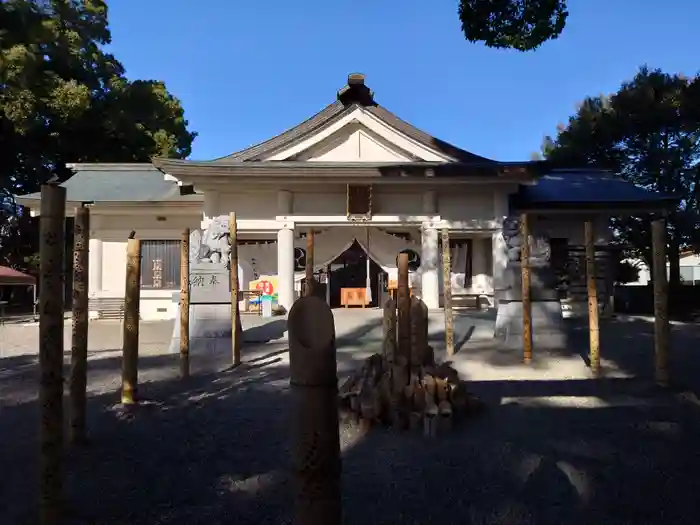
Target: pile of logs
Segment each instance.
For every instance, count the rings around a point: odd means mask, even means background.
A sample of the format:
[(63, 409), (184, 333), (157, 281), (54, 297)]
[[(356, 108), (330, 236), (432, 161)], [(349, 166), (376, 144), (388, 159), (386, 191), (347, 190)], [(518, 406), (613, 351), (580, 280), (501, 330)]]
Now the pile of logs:
[(397, 303), (390, 298), (384, 307), (384, 328), (383, 351), (367, 358), (361, 367), (344, 382), (339, 391), (341, 414), (344, 418), (358, 421), (366, 428), (376, 423), (389, 424), (399, 429), (423, 429), (425, 436), (434, 436), (450, 429), (455, 419), (475, 412), (479, 406), (477, 400), (468, 393), (465, 382), (461, 381), (456, 370), (448, 365), (436, 363), (432, 347), (428, 345), (428, 307), (419, 299), (407, 297), (398, 312), (398, 333), (397, 328)]

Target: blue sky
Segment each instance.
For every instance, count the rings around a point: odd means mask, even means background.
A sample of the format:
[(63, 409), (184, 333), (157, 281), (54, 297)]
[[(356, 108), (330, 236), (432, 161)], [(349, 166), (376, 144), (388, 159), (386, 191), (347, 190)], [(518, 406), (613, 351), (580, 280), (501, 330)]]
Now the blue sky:
[(126, 67), (129, 78), (164, 80), (170, 91), (182, 101), (191, 128), (199, 133), (191, 158), (208, 159), (222, 156), (266, 139), (297, 124), (332, 102), (350, 72), (364, 72), (378, 102), (414, 125), (442, 139), (476, 153), (501, 160), (526, 160), (538, 149), (545, 134), (554, 134), (557, 124), (566, 121), (584, 96), (613, 92), (643, 64), (692, 75), (700, 70), (700, 34), (695, 26), (700, 18), (700, 2), (693, 0), (570, 0), (570, 20), (561, 38), (529, 53), (492, 49), (465, 41), (461, 33), (454, 0), (252, 1), (218, 0), (112, 0), (109, 4), (113, 43), (109, 48)]

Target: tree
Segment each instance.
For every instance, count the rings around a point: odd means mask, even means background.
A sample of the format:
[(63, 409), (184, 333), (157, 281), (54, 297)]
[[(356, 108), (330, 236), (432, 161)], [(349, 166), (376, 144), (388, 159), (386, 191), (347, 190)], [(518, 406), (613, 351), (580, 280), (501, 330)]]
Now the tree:
[(547, 41), (558, 38), (565, 26), (568, 15), (566, 0), (460, 0), (458, 10), (463, 32), (469, 42), (483, 42), (487, 47), (510, 48), (522, 51), (534, 50)]
[[(700, 174), (700, 77), (688, 78), (642, 67), (632, 80), (623, 84), (616, 94), (609, 96), (599, 96), (585, 99), (566, 126), (560, 126), (556, 138), (546, 137), (543, 149), (544, 156), (553, 163), (570, 167), (591, 166), (607, 169), (640, 187), (678, 197), (678, 205), (668, 212), (668, 252), (670, 267), (670, 284), (680, 283), (679, 250), (698, 246), (700, 221), (698, 206)], [(629, 247), (631, 256), (642, 258), (650, 268), (652, 263), (649, 213), (635, 216), (615, 218), (612, 223), (617, 241)]]
[[(2, 0), (0, 6), (0, 184), (5, 195), (20, 194), (37, 191), (42, 183), (56, 175), (63, 181), (72, 174), (65, 164), (71, 162), (114, 162), (147, 161), (154, 155), (185, 158), (189, 153), (196, 134), (189, 131), (180, 102), (169, 93), (162, 82), (127, 79), (123, 65), (102, 48), (111, 42), (107, 16), (108, 10), (104, 0)], [(20, 242), (18, 238), (30, 236), (28, 221), (9, 211), (6, 197), (0, 227), (6, 234), (0, 244), (0, 263), (18, 265), (26, 255), (26, 242)]]

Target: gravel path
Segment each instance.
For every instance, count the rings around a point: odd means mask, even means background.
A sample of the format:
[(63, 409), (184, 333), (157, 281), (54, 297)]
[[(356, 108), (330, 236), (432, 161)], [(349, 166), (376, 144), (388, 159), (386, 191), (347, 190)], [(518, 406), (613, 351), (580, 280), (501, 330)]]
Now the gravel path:
[[(540, 355), (531, 369), (517, 364), (517, 356), (499, 354), (484, 343), (466, 343), (454, 362), (489, 408), (484, 414), (457, 427), (451, 434), (431, 441), (413, 434), (378, 429), (363, 437), (352, 427), (342, 429), (344, 522), (348, 524), (645, 524), (696, 524), (700, 511), (695, 484), (700, 466), (700, 413), (696, 404), (648, 387), (649, 325), (616, 323), (603, 339), (609, 378), (592, 381), (572, 344), (571, 353)], [(234, 371), (224, 371), (229, 354), (213, 352), (193, 358), (195, 376), (185, 382), (177, 378), (177, 357), (167, 354), (169, 326), (142, 329), (145, 344), (140, 363), (141, 392), (149, 402), (128, 413), (116, 406), (120, 359), (108, 329), (91, 344), (89, 422), (92, 445), (85, 450), (69, 450), (66, 460), (67, 523), (73, 525), (229, 524), (290, 524), (292, 497), (290, 473), (290, 416), (293, 406), (288, 384), (288, 354), (282, 342), (245, 348), (246, 365)], [(36, 495), (37, 444), (36, 356), (27, 351), (0, 360), (0, 502), (0, 524), (33, 524)], [(376, 347), (372, 339), (339, 348), (339, 371), (343, 376)], [(692, 327), (673, 331), (684, 361), (683, 369), (697, 370), (698, 359), (689, 353), (700, 339)]]

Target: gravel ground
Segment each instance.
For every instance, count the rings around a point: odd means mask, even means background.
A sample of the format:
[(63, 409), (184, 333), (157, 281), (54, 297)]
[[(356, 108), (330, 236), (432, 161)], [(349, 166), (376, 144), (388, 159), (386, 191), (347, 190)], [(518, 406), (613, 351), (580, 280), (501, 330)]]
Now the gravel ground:
[[(652, 328), (645, 320), (626, 319), (602, 325), (606, 378), (592, 381), (580, 356), (582, 331), (573, 330), (570, 348), (557, 354), (537, 355), (532, 367), (519, 366), (517, 355), (499, 353), (483, 341), (466, 341), (453, 362), (488, 407), (483, 414), (456, 427), (452, 433), (430, 441), (413, 434), (378, 428), (363, 436), (353, 427), (342, 428), (344, 524), (365, 524), (696, 524), (700, 515), (696, 487), (700, 458), (697, 450), (700, 428), (697, 398), (689, 394), (698, 383), (697, 326), (674, 326), (673, 335), (677, 358), (674, 374), (685, 388), (684, 396), (650, 387)], [(290, 421), (293, 405), (288, 382), (288, 353), (284, 341), (246, 346), (244, 367), (227, 372), (228, 353), (214, 351), (193, 357), (194, 376), (185, 382), (177, 378), (177, 358), (167, 353), (171, 325), (143, 323), (140, 377), (145, 404), (127, 413), (117, 405), (119, 323), (92, 324), (91, 340), (89, 422), (91, 446), (66, 452), (66, 523), (80, 525), (222, 524), (227, 523), (278, 524), (291, 523)], [(3, 328), (0, 345), (12, 340), (13, 354), (0, 360), (0, 496), (2, 525), (35, 524), (37, 452), (36, 354), (31, 351), (31, 327), (22, 327), (28, 342), (21, 344), (18, 328)], [(339, 342), (338, 367), (341, 376), (353, 369), (365, 355), (378, 348), (375, 317), (368, 315), (363, 323), (342, 313), (336, 319)], [(458, 322), (458, 340), (466, 338), (471, 321), (465, 317)], [(439, 319), (434, 319), (433, 340), (439, 341)]]

